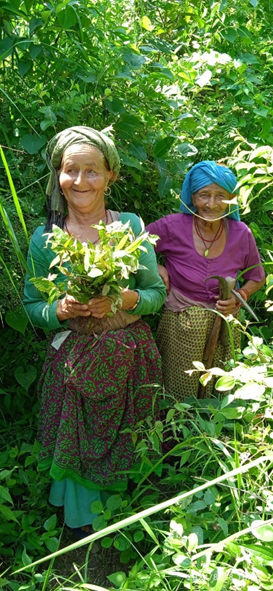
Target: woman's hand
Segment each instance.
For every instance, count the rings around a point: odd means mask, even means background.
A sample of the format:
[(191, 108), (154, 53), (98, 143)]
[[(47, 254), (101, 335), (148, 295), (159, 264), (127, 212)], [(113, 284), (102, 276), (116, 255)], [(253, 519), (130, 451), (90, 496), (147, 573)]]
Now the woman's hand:
[(167, 269), (162, 265), (158, 264), (157, 266), (158, 268), (158, 272), (164, 283), (166, 288), (167, 292), (169, 292), (170, 286), (169, 281), (169, 277)]
[(88, 307), (89, 313), (92, 317), (100, 319), (104, 317), (108, 312), (112, 313), (111, 304), (111, 299), (106, 296), (103, 297), (93, 298), (89, 301), (87, 305)]
[(56, 314), (59, 322), (66, 320), (70, 318), (75, 318), (79, 316), (90, 316), (91, 314), (88, 304), (82, 304), (76, 300), (72, 295), (67, 295), (58, 301), (57, 305)]
[(126, 289), (128, 290), (123, 290), (122, 295), (123, 302), (122, 305), (122, 309), (126, 311), (131, 310), (135, 305), (138, 301), (139, 297), (139, 295), (137, 291)]
[(218, 295), (214, 298), (217, 299), (216, 304), (216, 310), (226, 316), (236, 313), (240, 307), (237, 299), (233, 294), (230, 299), (224, 300), (220, 300)]

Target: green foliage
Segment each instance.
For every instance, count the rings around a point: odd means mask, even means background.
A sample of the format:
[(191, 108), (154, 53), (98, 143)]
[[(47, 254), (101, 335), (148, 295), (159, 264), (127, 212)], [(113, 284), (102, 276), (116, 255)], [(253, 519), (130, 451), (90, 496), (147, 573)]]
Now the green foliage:
[(143, 243), (155, 244), (156, 239), (145, 231), (143, 224), (141, 233), (136, 237), (130, 227), (129, 221), (125, 225), (118, 221), (105, 225), (102, 221), (97, 225), (92, 226), (98, 230), (99, 238), (99, 243), (95, 245), (89, 241), (85, 243), (81, 243), (56, 226), (53, 226), (53, 232), (48, 235), (47, 244), (51, 243), (51, 248), (57, 255), (51, 263), (50, 268), (55, 267), (67, 278), (65, 282), (53, 283), (58, 275), (52, 273), (46, 278), (32, 278), (31, 280), (39, 291), (48, 293), (48, 303), (52, 303), (65, 293), (75, 297), (80, 303), (87, 303), (92, 297), (107, 296), (112, 300), (111, 309), (114, 314), (122, 303), (121, 293), (123, 280), (129, 280), (130, 273), (136, 273), (139, 268), (139, 258), (142, 250), (147, 251)]
[[(231, 164), (238, 174), (243, 219), (250, 225), (268, 271), (267, 294), (258, 291), (251, 302), (262, 323), (248, 326), (248, 345), (232, 367), (218, 376), (218, 392), (229, 389), (224, 399), (204, 401), (189, 400), (173, 406), (166, 401), (166, 417), (155, 424), (138, 425), (132, 436), (140, 465), (131, 473), (132, 491), (110, 497), (105, 506), (97, 505), (96, 534), (105, 552), (119, 551), (122, 565), (107, 577), (112, 589), (144, 589), (216, 591), (256, 591), (272, 587), (272, 382), (272, 300), (263, 304), (273, 285), (271, 197), (273, 125), (272, 88), (272, 6), (269, 0), (175, 1), (123, 2), (115, 0), (40, 3), (21, 0), (0, 3), (0, 95), (1, 111), (0, 240), (0, 310), (9, 328), (0, 329), (1, 356), (0, 473), (1, 540), (4, 565), (0, 586), (12, 591), (58, 589), (98, 589), (85, 571), (72, 581), (55, 578), (51, 567), (45, 572), (32, 567), (24, 574), (14, 576), (4, 571), (9, 565), (25, 566), (57, 548), (58, 524), (47, 503), (49, 476), (37, 472), (36, 416), (38, 409), (35, 391), (45, 352), (45, 337), (28, 330), (21, 306), (24, 264), (29, 234), (45, 220), (45, 187), (48, 173), (44, 154), (46, 142), (56, 133), (68, 126), (82, 124), (111, 131), (122, 159), (121, 179), (113, 186), (109, 207), (141, 214), (146, 223), (178, 209), (180, 188), (185, 174), (193, 163), (202, 159), (220, 159)], [(157, 510), (157, 503), (183, 491), (185, 498)], [(268, 461), (244, 471), (247, 462), (260, 460), (265, 453)], [(147, 459), (147, 449), (154, 448), (154, 462)], [(129, 526), (119, 526), (119, 520), (133, 518)], [(143, 518), (136, 517), (140, 511), (151, 511)], [(240, 471), (234, 476), (227, 476), (233, 468)], [(221, 474), (227, 480), (214, 483)], [(114, 527), (104, 535), (102, 527)]]
[[(66, 3), (58, 2), (41, 7), (38, 3), (13, 0), (0, 6), (0, 58), (2, 115), (1, 124), (3, 150), (10, 170), (29, 232), (45, 218), (44, 191), (47, 173), (44, 157), (45, 144), (53, 134), (70, 125), (85, 124), (102, 129), (111, 128), (122, 159), (121, 179), (113, 188), (110, 205), (118, 209), (140, 212), (147, 222), (178, 209), (178, 198), (184, 174), (195, 160), (225, 158), (232, 154), (236, 134), (257, 147), (272, 144), (272, 51), (271, 36), (272, 8), (269, 0), (230, 2), (225, 0), (213, 3), (208, 0), (198, 2), (146, 2), (136, 3), (104, 0), (94, 3), (84, 0)], [(0, 193), (22, 249), (26, 250), (25, 231), (18, 225), (11, 194), (4, 179), (0, 181)], [(16, 284), (22, 274), (9, 246), (7, 232), (2, 228), (0, 239), (6, 265)], [(4, 269), (2, 310), (9, 308), (10, 290)]]

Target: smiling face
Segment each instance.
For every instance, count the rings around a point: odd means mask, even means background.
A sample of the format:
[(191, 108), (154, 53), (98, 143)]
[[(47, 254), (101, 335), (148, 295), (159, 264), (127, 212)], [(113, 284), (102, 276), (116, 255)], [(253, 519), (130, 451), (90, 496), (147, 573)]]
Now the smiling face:
[(192, 195), (192, 201), (193, 205), (197, 208), (197, 213), (203, 218), (209, 221), (220, 218), (228, 208), (226, 201), (230, 201), (234, 197), (226, 190), (215, 183), (213, 183), (202, 188)]
[(69, 148), (64, 152), (59, 173), (59, 183), (69, 208), (82, 213), (91, 213), (104, 207), (104, 193), (110, 180), (114, 178), (114, 173), (106, 168), (104, 156), (102, 152), (96, 147), (86, 144), (75, 144)]

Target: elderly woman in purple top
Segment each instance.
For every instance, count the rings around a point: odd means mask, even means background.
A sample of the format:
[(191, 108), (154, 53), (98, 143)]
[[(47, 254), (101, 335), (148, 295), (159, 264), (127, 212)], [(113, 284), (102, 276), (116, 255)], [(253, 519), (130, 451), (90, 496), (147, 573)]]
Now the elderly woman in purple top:
[[(237, 205), (229, 203), (235, 196), (236, 178), (229, 168), (211, 161), (204, 161), (193, 166), (186, 176), (182, 188), (180, 213), (168, 215), (147, 226), (148, 232), (160, 236), (155, 251), (163, 254), (166, 267), (159, 265), (159, 271), (165, 283), (168, 293), (163, 314), (158, 328), (157, 343), (163, 360), (163, 372), (166, 391), (180, 401), (187, 396), (198, 395), (199, 377), (198, 371), (190, 375), (185, 370), (193, 369), (192, 361), (202, 361), (206, 343), (210, 335), (216, 314), (210, 312), (209, 308), (215, 309), (225, 315), (236, 314), (239, 309), (238, 299), (233, 295), (227, 300), (219, 300), (219, 287), (216, 279), (204, 280), (214, 275), (236, 278), (239, 271), (247, 270), (243, 275), (244, 283), (239, 291), (245, 301), (265, 283), (264, 274), (256, 244), (250, 229), (240, 219)], [(224, 347), (218, 338), (212, 366), (218, 366), (231, 356), (230, 344)], [(207, 387), (207, 394), (211, 394), (214, 383), (210, 382)], [(236, 330), (235, 343), (239, 347), (239, 334)], [(261, 265), (250, 269), (253, 265)]]

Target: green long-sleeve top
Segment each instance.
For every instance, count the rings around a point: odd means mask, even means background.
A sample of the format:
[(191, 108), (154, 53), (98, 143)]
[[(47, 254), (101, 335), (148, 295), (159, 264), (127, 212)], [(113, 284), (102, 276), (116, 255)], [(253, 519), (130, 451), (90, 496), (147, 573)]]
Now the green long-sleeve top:
[[(145, 269), (141, 268), (134, 274), (130, 275), (127, 287), (132, 290), (136, 289), (140, 295), (140, 300), (136, 308), (130, 313), (134, 314), (143, 315), (156, 312), (163, 304), (166, 296), (166, 292), (164, 284), (158, 274), (155, 252), (152, 246), (147, 241), (144, 245), (148, 252), (141, 251), (139, 262)], [(39, 328), (53, 330), (63, 328), (67, 323), (59, 321), (56, 314), (57, 301), (49, 305), (44, 299), (41, 293), (30, 280), (31, 275), (27, 274), (25, 282), (24, 297), (23, 301), (28, 315), (33, 325)], [(36, 229), (31, 239), (28, 255), (28, 264), (30, 269), (33, 269), (33, 276), (38, 277), (47, 277), (50, 272), (52, 273), (54, 269), (49, 269), (51, 263), (56, 255), (46, 243), (47, 236), (44, 235), (45, 226), (41, 226)], [(141, 226), (139, 217), (132, 213), (125, 213), (121, 212), (119, 220), (123, 223), (130, 221), (130, 225), (136, 237), (141, 231)]]

